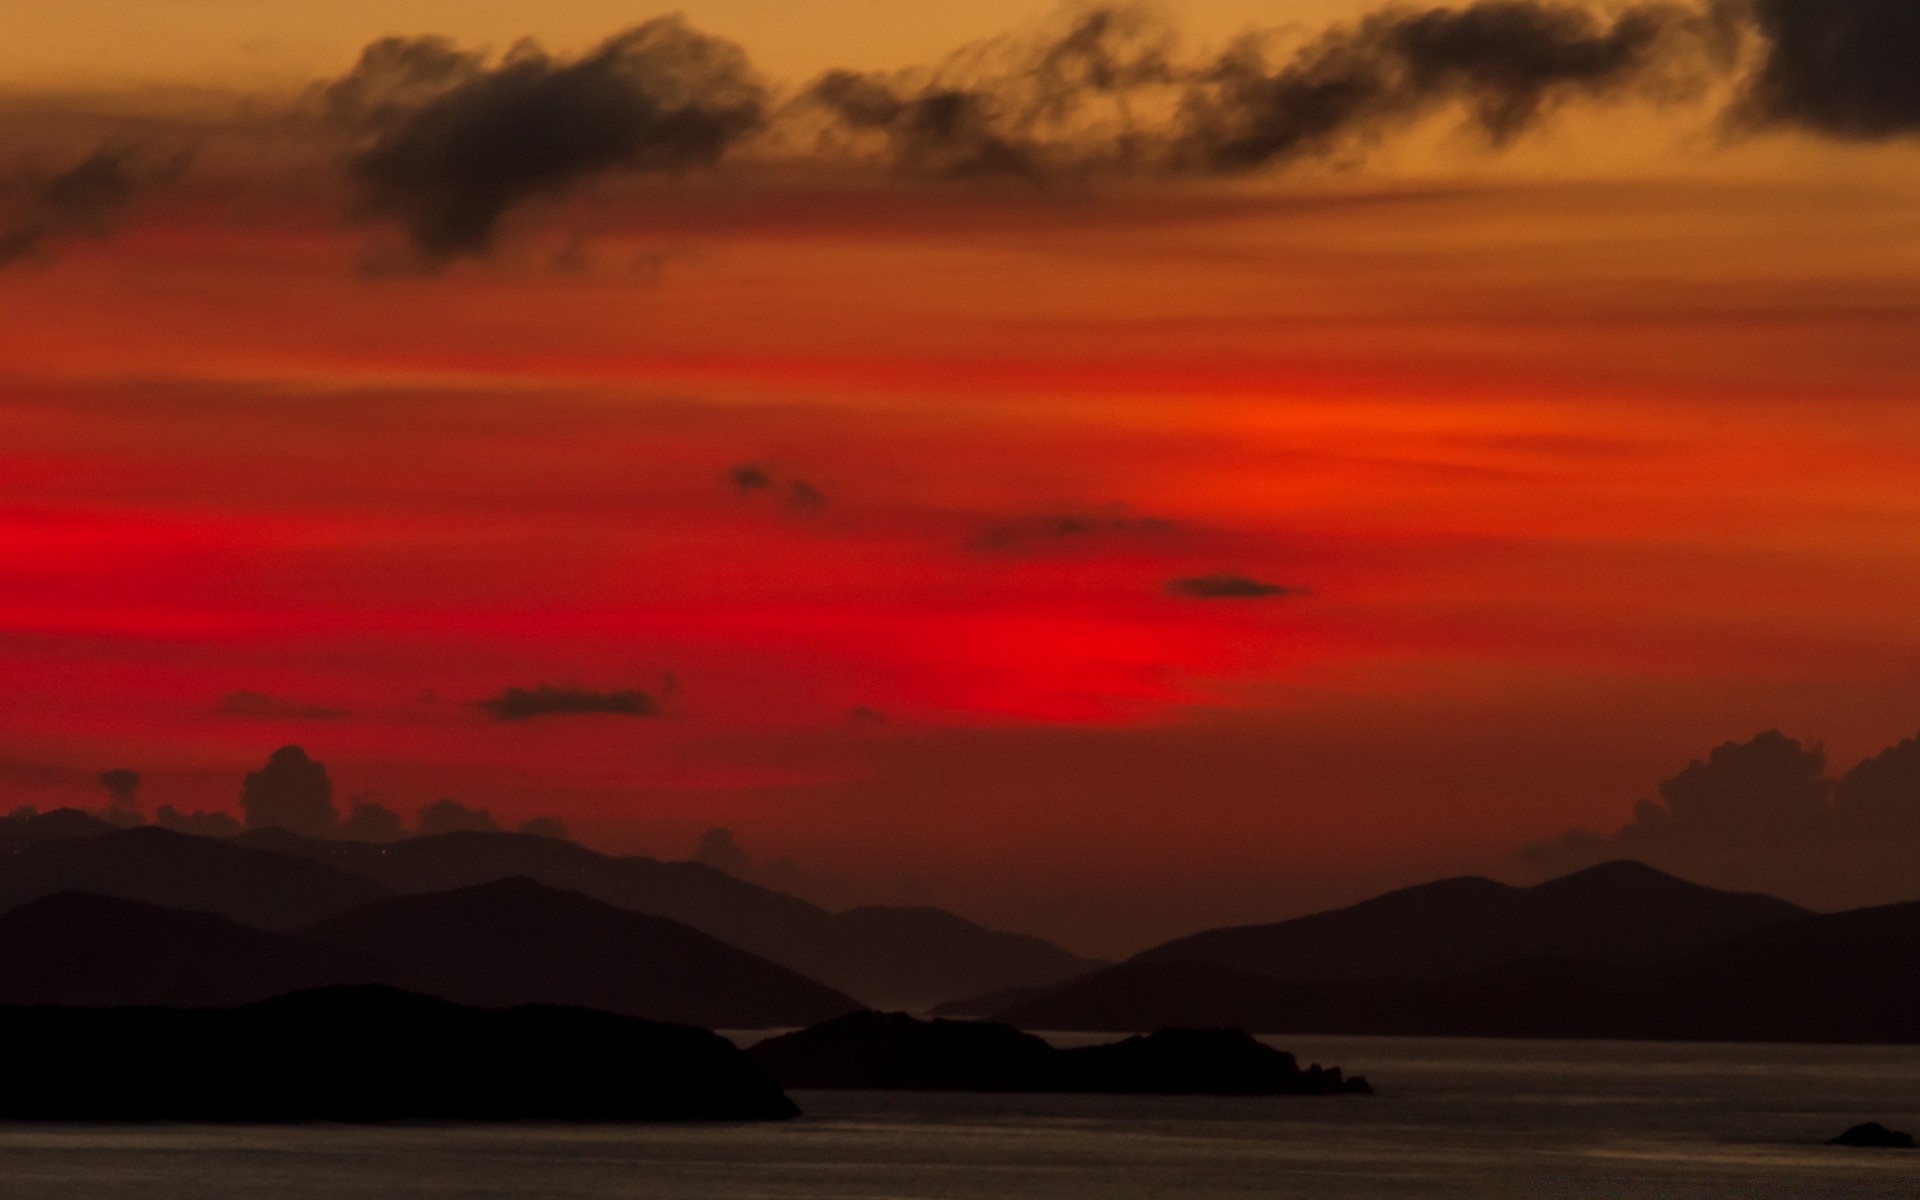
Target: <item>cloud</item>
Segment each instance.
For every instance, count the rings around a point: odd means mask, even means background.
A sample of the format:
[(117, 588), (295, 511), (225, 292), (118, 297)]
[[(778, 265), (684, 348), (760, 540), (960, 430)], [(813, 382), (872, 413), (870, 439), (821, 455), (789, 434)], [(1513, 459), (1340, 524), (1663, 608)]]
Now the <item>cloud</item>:
[(1752, 78), (1737, 116), (1753, 123), (1795, 126), (1842, 139), (1880, 139), (1920, 132), (1920, 5), (1909, 0), (1750, 0), (1749, 17), (1765, 46), (1763, 58)]
[(968, 49), (932, 71), (897, 73), (829, 72), (806, 89), (801, 100), (854, 138), (877, 139), (894, 168), (910, 175), (1044, 177), (1103, 171), (1161, 176), (1232, 174), (1352, 151), (1399, 127), (1457, 107), (1497, 146), (1513, 140), (1555, 107), (1574, 100), (1614, 100), (1672, 82), (1707, 64), (1711, 22), (1702, 10), (1678, 3), (1642, 2), (1603, 18), (1582, 5), (1541, 0), (1481, 0), (1461, 8), (1390, 6), (1301, 43), (1270, 30), (1246, 35), (1217, 55), (1181, 56), (1174, 35), (1141, 9), (1116, 5), (1082, 11), (1052, 38), (1005, 39)]
[(333, 837), (340, 819), (332, 801), (332, 784), (324, 765), (310, 758), (302, 747), (289, 745), (274, 751), (263, 768), (246, 776), (239, 802), (248, 828), (276, 827), (313, 837)]
[(1179, 151), (1188, 169), (1229, 173), (1334, 153), (1450, 107), (1464, 106), (1471, 122), (1497, 145), (1511, 141), (1559, 104), (1578, 99), (1614, 100), (1663, 77), (1668, 68), (1698, 55), (1699, 12), (1676, 4), (1639, 4), (1603, 18), (1582, 7), (1529, 0), (1483, 0), (1463, 8), (1387, 8), (1329, 32), (1274, 64), (1259, 38), (1244, 39), (1205, 72), (1185, 101), (1188, 124)]
[(407, 833), (404, 821), (400, 814), (388, 806), (362, 796), (356, 796), (351, 799), (350, 811), (340, 825), (339, 834), (344, 839), (368, 842), (388, 842), (403, 839)]
[(107, 791), (115, 808), (133, 810), (137, 808), (136, 800), (141, 778), (138, 772), (121, 768), (104, 771), (96, 778), (99, 785)]
[(174, 180), (185, 170), (190, 157), (184, 154), (148, 165), (137, 148), (103, 146), (37, 186), (25, 211), (14, 223), (0, 230), (0, 270), (41, 255), (53, 240), (73, 236), (107, 237), (111, 234), (114, 221), (144, 188)]
[(1920, 738), (1905, 740), (1859, 763), (1836, 780), (1829, 775), (1825, 751), (1775, 730), (1741, 742), (1724, 743), (1659, 785), (1656, 798), (1637, 803), (1632, 820), (1610, 835), (1582, 829), (1522, 849), (1521, 860), (1542, 873), (1556, 873), (1616, 858), (1634, 858), (1718, 886), (1768, 891), (1817, 906), (1845, 906), (1913, 899), (1913, 881), (1920, 869)]
[(208, 837), (229, 837), (242, 832), (242, 824), (228, 813), (206, 811), (182, 812), (169, 805), (161, 805), (156, 813), (154, 824), (178, 832)]
[(486, 253), (494, 244), (501, 221), (512, 208), (536, 198), (561, 195), (592, 177), (609, 172), (672, 173), (711, 165), (764, 121), (765, 94), (737, 45), (695, 31), (679, 18), (665, 16), (618, 34), (577, 59), (554, 58), (528, 41), (493, 65), (440, 39), (386, 39), (367, 47), (353, 71), (326, 89), (330, 115), (360, 136), (348, 167), (369, 213), (400, 221), (414, 250), (430, 265)]
[(647, 717), (659, 715), (659, 708), (654, 696), (637, 690), (595, 691), (568, 686), (555, 686), (543, 684), (533, 688), (508, 688), (496, 699), (480, 702), (479, 706), (501, 721), (519, 721), (548, 716), (613, 715)]
[(1166, 586), (1170, 594), (1204, 600), (1243, 600), (1266, 599), (1305, 594), (1306, 589), (1273, 584), (1238, 574), (1216, 574), (1180, 579), (1171, 582)]
[(496, 832), (499, 827), (487, 809), (469, 807), (449, 799), (443, 798), (421, 808), (416, 815), (416, 827), (422, 836), (458, 832)]
[(258, 719), (334, 720), (346, 715), (344, 710), (322, 706), (297, 703), (260, 692), (243, 690), (224, 695), (215, 708), (219, 715)]
[(727, 478), (736, 488), (743, 492), (748, 492), (769, 489), (772, 485), (772, 478), (764, 468), (749, 464), (744, 464), (733, 468), (727, 472)]
[(1171, 521), (1158, 518), (1133, 516), (1118, 508), (1098, 512), (1057, 514), (996, 524), (982, 533), (975, 543), (982, 549), (1009, 550), (1113, 537), (1164, 537), (1175, 533), (1178, 527)]

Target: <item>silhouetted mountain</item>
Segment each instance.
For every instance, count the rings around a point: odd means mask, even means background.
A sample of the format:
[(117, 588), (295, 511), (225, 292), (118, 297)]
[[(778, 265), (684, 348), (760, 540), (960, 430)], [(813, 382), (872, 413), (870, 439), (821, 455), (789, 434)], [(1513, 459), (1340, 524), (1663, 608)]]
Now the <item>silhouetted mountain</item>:
[(478, 1010), (375, 986), (308, 991), (237, 1009), (193, 1010), (158, 1008), (0, 1008), (0, 1038), (8, 1046), (7, 1083), (0, 1091), (0, 1118), (17, 1120), (376, 1121), (401, 1119), (618, 1121), (779, 1119), (798, 1113), (776, 1083), (726, 1040), (705, 1031), (598, 1012), (551, 1007)]
[(363, 876), (223, 841), (152, 827), (141, 827), (88, 837), (42, 842), (0, 859), (0, 911), (61, 892), (82, 891), (121, 897), (170, 908), (217, 913), (249, 925), (270, 928), (289, 928), (309, 924), (334, 912), (390, 894), (387, 889)]
[(1246, 1034), (1229, 1030), (1168, 1030), (1107, 1045), (1061, 1050), (1005, 1024), (920, 1019), (868, 1010), (757, 1044), (748, 1054), (786, 1087), (896, 1090), (1261, 1095), (1328, 1094), (1369, 1091), (1364, 1079), (1346, 1080), (1338, 1068), (1301, 1070), (1293, 1056), (1266, 1047)]
[(784, 967), (735, 948), (681, 923), (619, 908), (519, 877), (445, 892), (387, 898), (331, 917), (311, 928), (316, 936), (400, 968), (400, 978), (415, 990), (473, 1005), (562, 1004), (725, 1029), (804, 1026), (858, 1009), (856, 1001)]
[(954, 1019), (979, 1019), (989, 1017), (996, 1013), (1009, 1010), (1044, 995), (1057, 988), (1066, 986), (1071, 980), (1059, 984), (1047, 985), (1032, 985), (1003, 989), (975, 996), (950, 1001), (934, 1006), (930, 1011), (930, 1016)]
[(319, 985), (392, 981), (396, 972), (381, 963), (310, 936), (256, 930), (215, 914), (174, 910), (115, 897), (70, 892), (40, 899), (0, 915), (0, 1004), (100, 1006), (153, 1005), (216, 1007), (247, 1003)]
[(24, 811), (19, 815), (0, 816), (0, 855), (13, 854), (29, 846), (44, 842), (94, 836), (114, 831), (117, 827), (91, 814), (72, 808), (62, 808), (43, 813)]
[(602, 855), (567, 841), (519, 833), (467, 832), (421, 837), (386, 845), (309, 839), (280, 830), (263, 830), (234, 839), (242, 845), (294, 856), (367, 876), (400, 893), (442, 891), (517, 876), (591, 896), (613, 906), (678, 921), (867, 1001), (913, 1007), (1001, 988), (1057, 982), (1100, 966), (1037, 938), (986, 929), (941, 910), (926, 908), (863, 908), (835, 914), (801, 900), (750, 884), (704, 864)]
[(1920, 903), (1797, 919), (1753, 931), (1662, 963), (1634, 968), (1560, 958), (1532, 958), (1445, 978), (1313, 981), (1288, 981), (1207, 962), (1130, 963), (1070, 983), (996, 1015), (1023, 1028), (1075, 1030), (1135, 1030), (1175, 1023), (1230, 1024), (1263, 1032), (1338, 1034), (1920, 1044)]
[(1648, 965), (1747, 931), (1807, 915), (1806, 910), (1772, 897), (1724, 892), (1692, 884), (1634, 862), (1615, 862), (1525, 889), (1478, 878), (1451, 879), (1390, 893), (1351, 907), (1271, 925), (1218, 929), (1178, 939), (1135, 956), (1131, 963), (1205, 962), (1274, 977), (1300, 980), (1441, 977), (1534, 957), (1558, 956), (1623, 966)]

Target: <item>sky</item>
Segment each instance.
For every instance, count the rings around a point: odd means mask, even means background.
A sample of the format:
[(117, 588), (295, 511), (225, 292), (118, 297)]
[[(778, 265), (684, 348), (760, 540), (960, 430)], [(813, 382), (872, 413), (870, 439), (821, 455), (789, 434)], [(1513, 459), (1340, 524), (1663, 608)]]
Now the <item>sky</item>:
[(1914, 10), (1871, 0), (1760, 0), (1757, 10), (1465, 2), (1367, 20), (1365, 3), (1197, 3), (1114, 18), (1017, 0), (947, 7), (868, 0), (687, 3), (680, 24), (626, 3), (34, 0), (0, 52), (0, 716), (0, 805), (102, 805), (101, 770), (138, 770), (141, 806), (235, 812), (241, 777), (290, 742), (327, 764), (338, 792), (408, 811), (445, 795), (513, 821), (553, 814), (592, 845), (677, 859), (723, 826), (784, 885), (827, 902), (924, 902), (1110, 955), (1208, 925), (1278, 918), (1451, 872), (1528, 877), (1524, 848), (1581, 827), (1611, 834), (1695, 757), (1774, 728), (1822, 745), (1834, 774), (1920, 730), (1920, 489), (1920, 157)]

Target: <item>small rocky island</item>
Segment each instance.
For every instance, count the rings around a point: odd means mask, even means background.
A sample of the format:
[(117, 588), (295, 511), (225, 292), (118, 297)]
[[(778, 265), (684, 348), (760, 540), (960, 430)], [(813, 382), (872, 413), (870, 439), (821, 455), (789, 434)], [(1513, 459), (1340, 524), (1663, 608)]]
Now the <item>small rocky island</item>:
[(537, 1005), (497, 1009), (468, 1007), (380, 986), (322, 988), (230, 1009), (0, 1007), (0, 1037), (9, 1048), (4, 1082), (0, 1082), (0, 1119), (41, 1121), (372, 1122), (407, 1120), (616, 1122), (781, 1119), (799, 1113), (777, 1083), (727, 1040), (701, 1029), (576, 1008)]
[(1868, 1122), (1853, 1127), (1842, 1134), (1829, 1140), (1828, 1144), (1847, 1147), (1881, 1149), (1916, 1149), (1916, 1141), (1912, 1134), (1890, 1129), (1877, 1122)]
[(1303, 1070), (1292, 1055), (1270, 1048), (1241, 1031), (1170, 1029), (1113, 1043), (1058, 1050), (1042, 1039), (1005, 1024), (941, 1019), (923, 1021), (904, 1014), (869, 1011), (849, 1015), (760, 1043), (748, 1055), (787, 1088), (1006, 1092), (1260, 1096), (1368, 1094), (1367, 1080), (1315, 1064)]

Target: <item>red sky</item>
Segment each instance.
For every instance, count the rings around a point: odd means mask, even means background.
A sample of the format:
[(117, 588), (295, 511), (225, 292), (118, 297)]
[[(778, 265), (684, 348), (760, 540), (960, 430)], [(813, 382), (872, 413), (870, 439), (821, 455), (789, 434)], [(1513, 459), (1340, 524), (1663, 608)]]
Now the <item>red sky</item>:
[[(393, 270), (393, 230), (355, 218), (336, 157), (257, 115), (219, 121), (130, 95), (85, 102), (22, 92), (2, 126), (19, 197), (102, 137), (199, 153), (105, 230), (64, 230), (0, 278), (0, 800), (98, 804), (98, 770), (139, 769), (145, 803), (232, 809), (242, 773), (289, 741), (327, 762), (339, 787), (408, 809), (445, 794), (513, 819), (555, 812), (592, 843), (680, 858), (704, 828), (729, 825), (756, 855), (794, 858), (824, 897), (927, 901), (1108, 953), (1217, 921), (1269, 918), (1458, 868), (1512, 872), (1515, 847), (1579, 824), (1611, 829), (1663, 778), (1717, 742), (1777, 726), (1823, 741), (1841, 766), (1919, 728), (1918, 540), (1920, 180), (1910, 148), (1838, 149), (1782, 137), (1719, 145), (1703, 116), (1635, 111), (1602, 151), (1603, 119), (1572, 113), (1504, 156), (1434, 127), (1354, 162), (1241, 180), (1061, 188), (916, 182), (740, 165), (674, 179), (609, 179), (515, 212), (495, 254), (430, 272)], [(652, 693), (663, 714), (496, 721), (477, 702), (540, 683)], [(1168, 585), (1223, 574), (1294, 589), (1268, 597), (1197, 599)], [(250, 719), (216, 711), (237, 690), (273, 695), (290, 715)]]

